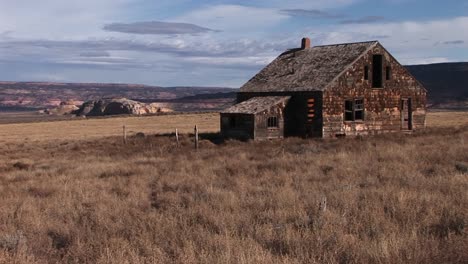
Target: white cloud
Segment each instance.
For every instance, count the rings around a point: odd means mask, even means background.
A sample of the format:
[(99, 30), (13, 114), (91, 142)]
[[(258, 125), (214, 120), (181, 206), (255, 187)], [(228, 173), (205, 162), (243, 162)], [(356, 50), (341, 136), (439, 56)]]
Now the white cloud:
[(443, 63), (450, 62), (452, 61), (447, 58), (441, 57), (431, 57), (427, 58), (406, 58), (404, 59), (406, 63), (404, 64), (409, 65), (428, 64), (437, 63)]
[(459, 17), (450, 19), (419, 22), (410, 21), (404, 22), (385, 23), (345, 26), (337, 28), (337, 32), (343, 32), (347, 33), (354, 32), (359, 32), (359, 34), (365, 34), (369, 36), (375, 36), (384, 34), (390, 36), (385, 42), (394, 46), (416, 49), (423, 47), (431, 47), (436, 43), (440, 41), (446, 41), (459, 40), (468, 42), (468, 17)]
[(207, 57), (191, 57), (183, 59), (188, 62), (209, 65), (214, 66), (231, 67), (229, 68), (236, 67), (254, 67), (256, 68), (261, 67), (271, 62), (275, 57), (273, 56), (248, 56), (244, 57), (217, 57), (213, 58)]
[(237, 5), (218, 5), (196, 10), (195, 10), (174, 19), (176, 21), (181, 21), (189, 23), (193, 23), (207, 27), (213, 27), (219, 30), (232, 34), (243, 32), (247, 34), (260, 30), (273, 27), (282, 21), (286, 20), (289, 16), (279, 13), (277, 9), (252, 7)]
[(236, 2), (241, 3), (247, 5), (252, 5), (264, 7), (284, 9), (286, 8), (289, 9), (295, 8), (308, 9), (315, 9), (334, 8), (347, 6), (353, 4), (357, 2), (361, 2), (363, 0), (286, 0), (288, 1), (282, 0), (256, 0), (254, 1), (245, 0)]
[[(454, 49), (464, 49), (468, 48), (468, 17), (458, 17), (449, 19), (417, 22), (418, 21), (410, 21), (386, 23), (379, 23), (352, 25), (341, 25), (322, 28), (318, 34), (318, 40), (322, 43), (338, 43), (372, 40), (377, 39), (395, 55), (402, 63), (407, 64), (468, 60), (468, 53), (461, 58), (453, 58), (448, 57)], [(463, 55), (463, 52), (457, 54)]]
[[(168, 6), (172, 10), (181, 3), (194, 3), (188, 0), (160, 0), (156, 1), (130, 0), (0, 0), (0, 66), (15, 62), (22, 67), (9, 73), (19, 72), (33, 76), (38, 72), (46, 77), (49, 70), (65, 78), (106, 80), (125, 79), (125, 81), (167, 84), (172, 80), (173, 84), (192, 84), (222, 84), (223, 79), (239, 85), (284, 50), (299, 46), (301, 37), (307, 35), (312, 37), (312, 45), (349, 42), (379, 39), (402, 63), (413, 64), (467, 60), (468, 36), (468, 17), (463, 17), (422, 22), (412, 21), (386, 23), (382, 22), (347, 25), (338, 24), (305, 29), (291, 23), (289, 16), (279, 10), (290, 9), (326, 10), (334, 13), (333, 8), (346, 6), (363, 0), (259, 0), (255, 1), (245, 0), (232, 1), (226, 0), (217, 0), (218, 5), (200, 5), (179, 15), (167, 16), (164, 22), (183, 22), (223, 31), (218, 33), (210, 32), (199, 35), (177, 35), (171, 36), (126, 34), (102, 31), (104, 25), (114, 23), (131, 24), (140, 21), (163, 20), (158, 17), (139, 17), (134, 8), (144, 2), (145, 6), (152, 5), (159, 13)], [(1, 76), (7, 76), (11, 66), (4, 66), (6, 71)], [(180, 75), (190, 79), (180, 81)], [(465, 57), (457, 59), (455, 54)]]
[(38, 1), (24, 0), (0, 0), (0, 32), (5, 31), (12, 31), (11, 35), (18, 37), (39, 38), (87, 37), (98, 34), (101, 30), (101, 25), (111, 21), (123, 13), (128, 5), (137, 0), (66, 0), (42, 0)]

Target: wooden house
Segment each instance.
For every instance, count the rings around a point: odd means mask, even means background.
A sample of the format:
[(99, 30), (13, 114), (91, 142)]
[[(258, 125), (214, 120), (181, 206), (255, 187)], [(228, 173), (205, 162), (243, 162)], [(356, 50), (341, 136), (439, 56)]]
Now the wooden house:
[(311, 47), (309, 39), (303, 38), (302, 47), (286, 51), (262, 70), (242, 87), (237, 96), (237, 104), (221, 112), (221, 132), (227, 138), (260, 139), (280, 138), (289, 136), (306, 137), (335, 137), (373, 134), (385, 132), (410, 131), (424, 128), (426, 113), (426, 89), (377, 41), (340, 44)]

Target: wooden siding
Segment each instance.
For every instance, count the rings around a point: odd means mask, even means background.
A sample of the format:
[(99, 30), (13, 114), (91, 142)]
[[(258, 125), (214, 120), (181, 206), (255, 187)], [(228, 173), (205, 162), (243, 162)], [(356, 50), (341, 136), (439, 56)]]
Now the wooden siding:
[[(284, 138), (284, 116), (286, 104), (285, 102), (272, 106), (268, 109), (255, 114), (224, 113), (221, 114), (221, 132), (224, 138), (233, 138), (246, 140), (251, 139), (261, 140), (265, 139)], [(268, 127), (268, 118), (275, 117), (277, 122), (277, 127)], [(235, 119), (236, 126), (232, 126), (231, 119)]]
[[(284, 113), (285, 105), (283, 102), (282, 104), (272, 107), (268, 110), (261, 113), (255, 115), (255, 139), (267, 139), (284, 138)], [(268, 128), (268, 118), (276, 116), (278, 126), (275, 128)]]
[[(426, 91), (417, 80), (408, 73), (406, 69), (402, 66), (379, 44), (362, 57), (355, 63), (342, 75), (333, 81), (324, 92), (323, 97), (323, 133), (324, 137), (333, 137), (341, 135), (351, 135), (374, 134), (384, 132), (398, 131), (405, 130), (402, 126), (401, 117), (401, 99), (411, 98), (413, 130), (421, 129), (425, 127), (426, 104)], [(361, 121), (344, 121), (344, 114), (345, 100), (350, 99), (364, 99), (364, 119)], [(372, 88), (373, 73), (372, 62), (374, 54), (378, 54), (383, 55), (384, 60), (383, 65), (383, 88)], [(369, 78), (365, 81), (364, 74), (364, 70), (367, 65), (369, 68)], [(388, 65), (390, 68), (390, 80), (386, 80), (386, 72)]]

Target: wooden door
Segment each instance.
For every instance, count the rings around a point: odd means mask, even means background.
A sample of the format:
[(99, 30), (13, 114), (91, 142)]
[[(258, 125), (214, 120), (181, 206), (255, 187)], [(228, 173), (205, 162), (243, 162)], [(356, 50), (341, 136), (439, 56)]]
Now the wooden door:
[(401, 100), (401, 129), (404, 130), (411, 130), (413, 129), (412, 118), (412, 107), (411, 98), (404, 98), (402, 99)]

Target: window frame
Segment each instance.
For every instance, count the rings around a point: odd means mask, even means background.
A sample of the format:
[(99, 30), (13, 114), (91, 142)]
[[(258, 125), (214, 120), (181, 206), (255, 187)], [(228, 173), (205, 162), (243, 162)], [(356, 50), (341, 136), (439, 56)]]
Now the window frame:
[(267, 119), (267, 129), (278, 129), (279, 127), (279, 122), (278, 122), (279, 120), (277, 116), (269, 116)]
[[(355, 98), (351, 99), (346, 99), (344, 105), (344, 117), (343, 115), (344, 122), (363, 122), (365, 118), (365, 102), (364, 98)], [(361, 116), (358, 118), (356, 117)]]

